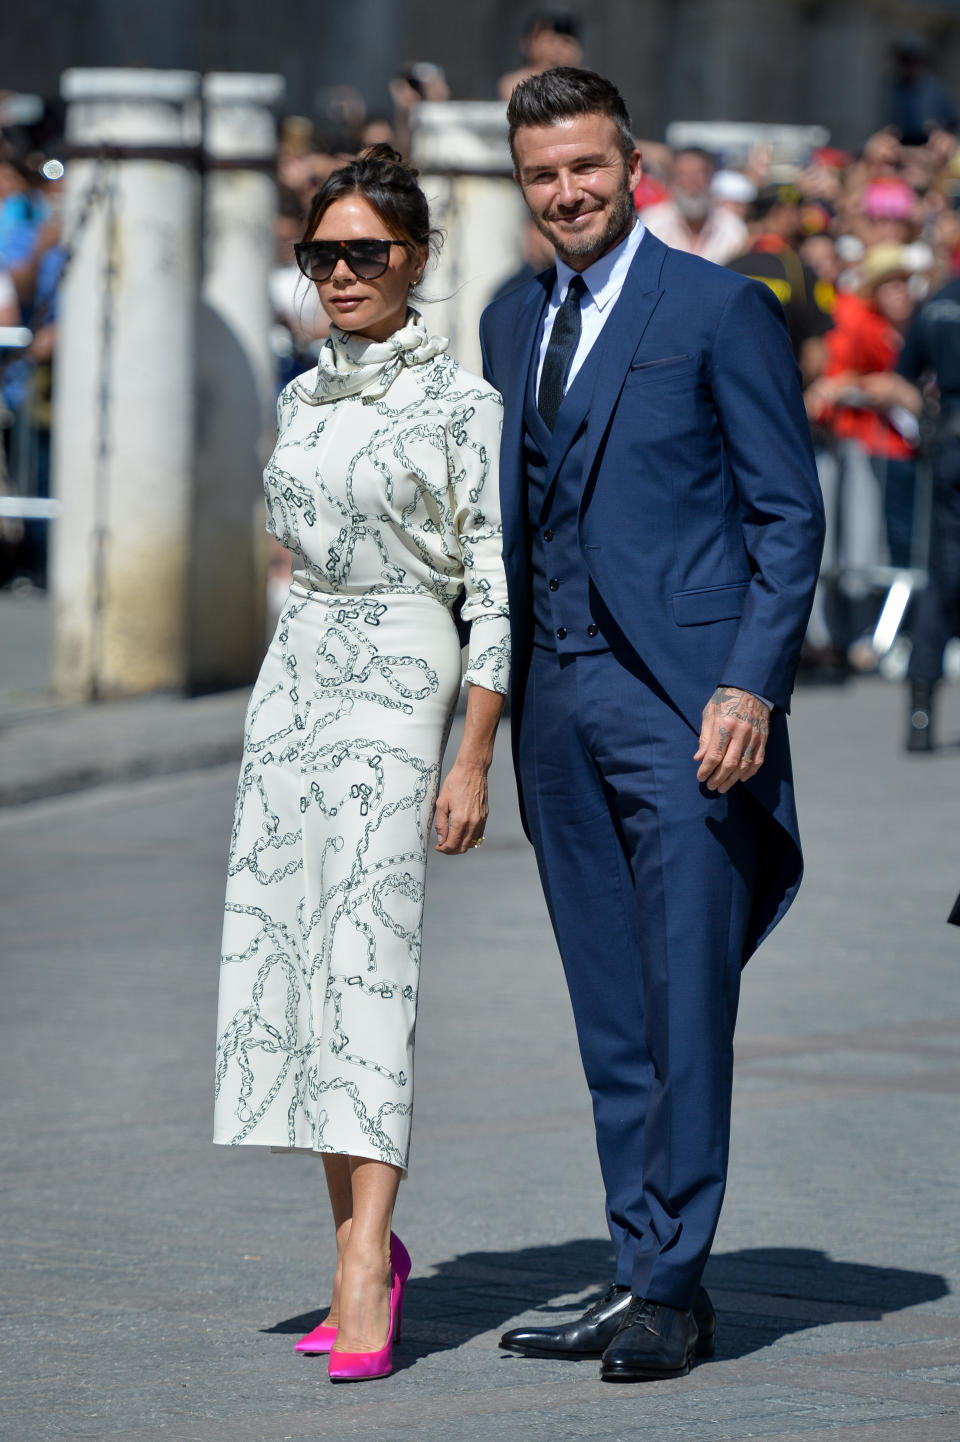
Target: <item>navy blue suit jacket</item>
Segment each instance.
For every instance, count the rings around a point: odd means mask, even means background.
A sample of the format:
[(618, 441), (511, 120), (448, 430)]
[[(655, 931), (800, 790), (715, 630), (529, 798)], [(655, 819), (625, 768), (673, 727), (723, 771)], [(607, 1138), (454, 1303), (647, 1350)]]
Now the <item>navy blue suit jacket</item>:
[[(823, 511), (798, 374), (780, 304), (766, 286), (666, 246), (647, 231), (597, 345), (601, 348), (592, 394), (578, 407), (564, 404), (558, 417), (552, 459), (555, 473), (566, 447), (585, 424), (578, 541), (591, 580), (625, 636), (696, 734), (704, 705), (720, 682), (739, 687), (775, 702), (765, 764), (748, 787), (777, 826), (779, 842), (762, 878), (747, 954), (784, 913), (800, 882), (801, 865), (785, 719), (816, 580), (823, 538)], [(516, 740), (531, 640), (529, 549), (523, 463), (523, 401), (555, 275), (553, 268), (488, 306), (480, 322), (485, 376), (505, 398), (501, 459), (501, 498), (513, 644), (512, 715)]]

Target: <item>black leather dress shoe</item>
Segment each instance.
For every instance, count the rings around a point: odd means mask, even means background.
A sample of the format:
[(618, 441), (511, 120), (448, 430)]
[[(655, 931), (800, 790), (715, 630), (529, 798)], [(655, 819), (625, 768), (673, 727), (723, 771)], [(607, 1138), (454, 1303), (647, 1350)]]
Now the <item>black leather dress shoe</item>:
[(546, 1328), (518, 1328), (507, 1332), (500, 1339), (500, 1347), (525, 1355), (545, 1358), (578, 1359), (600, 1356), (615, 1337), (630, 1305), (631, 1295), (629, 1288), (612, 1284), (602, 1298), (591, 1306), (581, 1317), (567, 1324)]
[(693, 1317), (698, 1329), (698, 1339), (695, 1351), (698, 1358), (712, 1358), (715, 1351), (717, 1325), (716, 1314), (711, 1300), (705, 1288), (701, 1285), (698, 1290), (692, 1309)]
[[(632, 1300), (629, 1288), (612, 1284), (602, 1298), (575, 1321), (552, 1328), (518, 1328), (507, 1332), (500, 1340), (500, 1347), (526, 1356), (574, 1360), (601, 1356), (613, 1341), (623, 1323)], [(716, 1318), (712, 1303), (703, 1287), (698, 1290), (693, 1312), (698, 1329), (697, 1356), (712, 1356), (715, 1348)]]
[(698, 1348), (699, 1332), (692, 1310), (684, 1310), (638, 1298), (632, 1298), (617, 1335), (603, 1353), (600, 1376), (602, 1380), (610, 1382), (631, 1382), (683, 1376), (688, 1372)]

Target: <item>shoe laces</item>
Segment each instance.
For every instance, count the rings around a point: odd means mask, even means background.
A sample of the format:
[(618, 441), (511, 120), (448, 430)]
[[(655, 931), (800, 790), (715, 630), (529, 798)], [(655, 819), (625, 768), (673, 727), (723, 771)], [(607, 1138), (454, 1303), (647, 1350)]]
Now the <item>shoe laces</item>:
[(587, 1315), (597, 1315), (626, 1290), (620, 1284), (612, 1283), (602, 1297), (591, 1306), (588, 1310)]
[(651, 1331), (656, 1333), (657, 1329), (654, 1324), (658, 1308), (658, 1304), (643, 1298), (633, 1297), (622, 1324), (622, 1329), (638, 1325), (645, 1325)]

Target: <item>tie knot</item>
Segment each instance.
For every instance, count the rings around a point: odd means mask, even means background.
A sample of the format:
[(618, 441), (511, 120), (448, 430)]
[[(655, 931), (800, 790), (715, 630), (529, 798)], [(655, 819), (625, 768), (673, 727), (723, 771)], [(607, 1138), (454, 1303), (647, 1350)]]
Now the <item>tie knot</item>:
[(565, 298), (565, 303), (570, 303), (571, 299), (579, 304), (587, 290), (586, 283), (581, 275), (577, 274), (571, 278), (568, 287), (567, 294)]

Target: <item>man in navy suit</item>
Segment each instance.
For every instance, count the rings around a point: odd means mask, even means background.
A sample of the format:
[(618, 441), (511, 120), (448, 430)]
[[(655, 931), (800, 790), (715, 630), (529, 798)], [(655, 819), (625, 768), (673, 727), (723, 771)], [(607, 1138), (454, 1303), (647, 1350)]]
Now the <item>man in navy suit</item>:
[(487, 308), (480, 325), (486, 377), (504, 394), (501, 492), (513, 635), (512, 730), (520, 799), (564, 965), (594, 1116), (617, 1272), (606, 1295), (573, 1324), (509, 1331), (501, 1345), (531, 1356), (602, 1356), (601, 1376), (613, 1382), (683, 1375), (695, 1356), (713, 1352), (715, 1319), (701, 1280), (722, 1205), (728, 1158), (734, 1030), (741, 966), (794, 899), (801, 873), (785, 715), (818, 571), (824, 521), (799, 381), (782, 310), (768, 287), (663, 245), (637, 221), (632, 200), (641, 166), (623, 100), (613, 85), (589, 71), (560, 67), (522, 82), (507, 107), (515, 172), (533, 219), (557, 250), (557, 265)]

